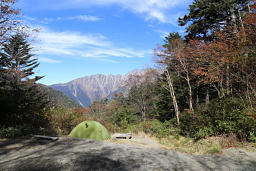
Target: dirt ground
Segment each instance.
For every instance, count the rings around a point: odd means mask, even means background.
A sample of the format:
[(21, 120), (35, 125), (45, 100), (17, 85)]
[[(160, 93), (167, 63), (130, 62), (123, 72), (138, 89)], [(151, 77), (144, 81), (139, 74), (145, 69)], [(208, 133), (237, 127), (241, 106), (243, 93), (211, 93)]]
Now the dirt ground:
[(120, 171), (141, 170), (145, 171), (152, 170), (156, 171), (169, 170), (194, 170), (198, 171), (203, 170), (235, 170), (256, 171), (256, 153), (246, 151), (238, 149), (231, 149), (225, 150), (223, 154), (219, 155), (191, 155), (162, 149), (160, 144), (151, 139), (142, 136), (128, 141), (119, 140), (99, 141), (84, 139), (61, 138), (56, 141), (42, 140), (38, 140), (30, 138), (24, 139), (4, 140), (0, 140), (0, 170), (25, 170), (32, 171), (47, 170), (52, 170), (56, 171), (61, 170), (96, 170), (103, 171), (107, 170)]
[(137, 146), (141, 146), (147, 148), (164, 149), (166, 149), (166, 147), (160, 144), (154, 137), (150, 137), (150, 136), (142, 132), (139, 133), (135, 135), (133, 133), (133, 137), (130, 139), (117, 139), (112, 136), (112, 138), (111, 140), (107, 140), (107, 142), (110, 142), (120, 144), (128, 144)]

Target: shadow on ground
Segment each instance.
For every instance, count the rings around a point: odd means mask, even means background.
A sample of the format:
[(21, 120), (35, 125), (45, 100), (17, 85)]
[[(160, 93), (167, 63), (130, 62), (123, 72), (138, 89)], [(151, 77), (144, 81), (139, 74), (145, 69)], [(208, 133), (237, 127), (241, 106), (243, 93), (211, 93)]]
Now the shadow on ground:
[(88, 170), (126, 170), (126, 164), (118, 160), (114, 160), (109, 157), (112, 152), (111, 148), (104, 148), (103, 150), (97, 149), (94, 150), (90, 147), (93, 146), (100, 147), (103, 142), (90, 140), (85, 141), (77, 139), (67, 139), (64, 141), (62, 140), (54, 142), (47, 140), (41, 140), (31, 139), (27, 140), (23, 139), (16, 139), (12, 140), (5, 140), (0, 142), (0, 169), (15, 170), (29, 170), (33, 171), (46, 170)]
[(256, 166), (256, 153), (238, 153), (242, 155), (232, 155), (228, 156), (222, 155), (189, 155), (167, 150), (146, 148), (140, 146), (117, 144), (91, 140), (81, 139), (61, 138), (59, 141), (55, 141), (28, 139), (4, 140), (0, 141), (0, 170), (27, 170), (31, 171), (48, 170), (58, 171), (59, 170), (91, 170), (95, 171), (99, 170), (103, 171), (108, 170), (118, 171), (139, 170), (249, 170), (255, 170)]

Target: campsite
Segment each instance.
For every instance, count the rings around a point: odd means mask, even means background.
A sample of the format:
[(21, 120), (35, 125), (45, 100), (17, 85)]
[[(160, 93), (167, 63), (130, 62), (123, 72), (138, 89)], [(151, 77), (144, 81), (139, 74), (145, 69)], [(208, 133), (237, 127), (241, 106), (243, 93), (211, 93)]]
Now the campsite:
[(150, 170), (235, 170), (256, 171), (256, 165), (256, 0), (77, 0), (0, 0), (0, 171), (61, 170), (126, 170)]

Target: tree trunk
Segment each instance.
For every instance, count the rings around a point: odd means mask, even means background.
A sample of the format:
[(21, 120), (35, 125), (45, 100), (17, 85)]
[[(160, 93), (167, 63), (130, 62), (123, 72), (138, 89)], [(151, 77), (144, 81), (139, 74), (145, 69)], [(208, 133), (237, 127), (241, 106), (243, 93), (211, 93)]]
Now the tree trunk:
[(208, 104), (209, 104), (210, 99), (209, 101), (210, 98), (209, 93), (208, 87), (206, 91), (205, 103)]
[(144, 123), (146, 120), (146, 108), (144, 104), (143, 106), (143, 110), (142, 115)]
[(229, 64), (227, 64), (226, 71), (226, 85), (227, 95), (231, 94), (230, 93), (230, 68)]
[(248, 12), (251, 13), (250, 5), (250, 1), (247, 5), (248, 7)]
[(192, 112), (194, 110), (193, 107), (193, 103), (192, 90), (190, 82), (189, 72), (187, 66), (186, 67), (186, 62), (185, 60), (187, 59), (185, 59), (180, 56), (178, 56), (179, 61), (182, 66), (183, 70), (186, 74), (186, 76), (185, 80), (187, 81), (189, 94), (189, 108)]
[[(214, 84), (215, 85), (213, 85), (215, 89), (218, 93), (218, 97), (221, 97), (221, 93), (218, 87)], [(218, 85), (219, 87), (219, 84)]]
[(242, 19), (240, 10), (238, 10), (239, 15), (239, 19), (242, 29), (245, 35), (245, 30), (244, 25)]
[(219, 97), (225, 97), (225, 95), (223, 83), (223, 75), (219, 76), (221, 77), (220, 82), (220, 90), (221, 96)]
[(196, 102), (197, 107), (199, 104), (199, 100), (198, 89), (197, 89)]
[(249, 86), (249, 81), (247, 76), (246, 81), (246, 94), (248, 95), (246, 95), (251, 107), (252, 107), (252, 102), (250, 97)]
[(170, 94), (172, 98), (175, 111), (176, 115), (177, 123), (177, 125), (180, 125), (179, 116), (179, 112), (180, 114), (179, 110), (175, 94), (172, 81), (170, 74), (167, 68), (166, 70), (167, 74), (167, 78), (169, 89)]
[[(248, 82), (249, 86), (249, 88), (250, 88), (254, 98), (256, 98), (256, 94), (255, 87), (254, 89), (251, 82)], [(255, 84), (254, 83), (254, 85), (255, 85)]]
[(187, 74), (187, 81), (189, 89), (189, 107), (191, 111), (194, 111), (193, 107), (193, 103), (192, 90), (189, 77), (188, 72), (186, 72)]
[(238, 31), (236, 20), (237, 20), (234, 10), (234, 8), (233, 6), (230, 10), (231, 14), (231, 20), (232, 24), (234, 27), (233, 33), (237, 33)]

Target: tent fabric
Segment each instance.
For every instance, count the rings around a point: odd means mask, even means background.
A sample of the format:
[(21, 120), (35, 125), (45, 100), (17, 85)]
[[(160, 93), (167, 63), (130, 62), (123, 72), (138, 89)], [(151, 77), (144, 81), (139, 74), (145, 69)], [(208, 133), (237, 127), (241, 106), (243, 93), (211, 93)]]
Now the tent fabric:
[(79, 138), (85, 138), (90, 139), (103, 140), (110, 139), (110, 135), (105, 127), (98, 122), (94, 121), (85, 121), (79, 124), (73, 129), (69, 135), (70, 137)]

